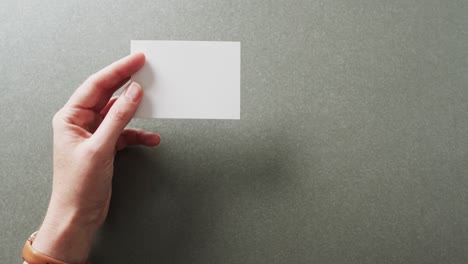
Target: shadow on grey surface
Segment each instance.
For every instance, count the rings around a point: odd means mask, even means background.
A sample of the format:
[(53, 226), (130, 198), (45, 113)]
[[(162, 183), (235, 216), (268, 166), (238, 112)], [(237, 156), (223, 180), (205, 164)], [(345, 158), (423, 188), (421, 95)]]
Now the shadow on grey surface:
[[(108, 218), (98, 235), (90, 257), (93, 263), (203, 263), (212, 247), (216, 248), (212, 239), (213, 226), (224, 223), (216, 217), (227, 206), (233, 206), (233, 197), (240, 195), (251, 195), (253, 200), (264, 192), (276, 192), (287, 180), (281, 171), (287, 150), (275, 140), (267, 140), (267, 144), (261, 141), (255, 141), (258, 145), (246, 143), (242, 144), (200, 144), (199, 149), (182, 144), (178, 144), (179, 150), (167, 149), (163, 146), (154, 149), (132, 148), (123, 151), (116, 157), (112, 199)], [(183, 152), (191, 147), (188, 154)]]

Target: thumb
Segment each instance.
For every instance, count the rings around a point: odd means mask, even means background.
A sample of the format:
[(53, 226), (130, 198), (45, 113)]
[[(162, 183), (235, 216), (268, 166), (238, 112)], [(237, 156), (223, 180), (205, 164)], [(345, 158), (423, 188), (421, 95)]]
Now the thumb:
[(143, 95), (143, 91), (140, 85), (133, 81), (123, 92), (112, 106), (102, 122), (91, 138), (93, 138), (99, 142), (99, 144), (107, 145), (115, 149), (115, 145), (124, 129), (132, 118), (136, 111)]

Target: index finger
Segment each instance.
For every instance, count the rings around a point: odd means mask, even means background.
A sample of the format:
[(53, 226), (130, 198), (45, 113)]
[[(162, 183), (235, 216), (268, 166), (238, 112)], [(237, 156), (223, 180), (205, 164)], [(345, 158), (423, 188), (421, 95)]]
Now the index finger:
[(127, 56), (115, 62), (92, 75), (76, 90), (67, 103), (68, 106), (76, 107), (79, 108), (92, 109), (98, 112), (105, 106), (115, 91), (125, 84), (129, 79), (129, 77), (140, 69), (145, 64), (145, 57), (143, 53), (136, 53)]

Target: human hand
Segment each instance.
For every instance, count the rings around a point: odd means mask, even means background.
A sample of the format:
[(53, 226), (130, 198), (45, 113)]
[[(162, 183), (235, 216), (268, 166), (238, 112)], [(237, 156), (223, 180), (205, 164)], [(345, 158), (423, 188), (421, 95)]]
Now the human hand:
[(85, 261), (88, 255), (93, 238), (98, 228), (104, 221), (107, 215), (111, 196), (111, 186), (115, 153), (129, 145), (157, 146), (161, 138), (156, 134), (141, 130), (125, 128), (137, 109), (143, 93), (142, 88), (136, 83), (130, 83), (118, 98), (111, 98), (114, 92), (127, 82), (132, 74), (139, 70), (145, 64), (145, 57), (141, 53), (128, 56), (114, 63), (89, 77), (75, 92), (66, 104), (53, 118), (54, 144), (54, 168), (53, 189), (47, 214), (32, 246), (37, 250), (51, 257), (70, 263), (81, 263)]

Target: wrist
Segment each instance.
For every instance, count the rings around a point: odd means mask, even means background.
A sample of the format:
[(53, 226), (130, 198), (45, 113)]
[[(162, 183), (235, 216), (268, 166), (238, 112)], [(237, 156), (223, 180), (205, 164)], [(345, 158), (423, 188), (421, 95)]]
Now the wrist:
[(33, 248), (46, 255), (55, 259), (69, 263), (84, 263), (87, 259), (95, 234), (98, 228), (98, 225), (87, 223), (82, 221), (82, 214), (77, 210), (70, 208), (62, 208), (59, 210), (55, 209), (51, 202), (42, 226), (40, 228), (36, 238), (33, 243)]

